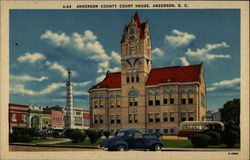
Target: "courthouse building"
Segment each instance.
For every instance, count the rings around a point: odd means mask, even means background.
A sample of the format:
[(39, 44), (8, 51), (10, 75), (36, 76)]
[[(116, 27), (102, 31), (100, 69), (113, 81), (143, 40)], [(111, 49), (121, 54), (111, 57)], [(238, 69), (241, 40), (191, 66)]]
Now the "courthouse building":
[(113, 131), (121, 129), (134, 128), (139, 129), (144, 132), (153, 133), (172, 134), (176, 134), (179, 124), (183, 121), (202, 121), (206, 113), (206, 91), (203, 68), (202, 64), (186, 66), (177, 66), (161, 68), (152, 68), (152, 56), (150, 32), (148, 22), (142, 23), (137, 13), (136, 13), (124, 30), (121, 41), (121, 72), (111, 73), (107, 72), (105, 79), (101, 82), (89, 89), (90, 105), (90, 114), (91, 116), (90, 127), (99, 130), (108, 130)]

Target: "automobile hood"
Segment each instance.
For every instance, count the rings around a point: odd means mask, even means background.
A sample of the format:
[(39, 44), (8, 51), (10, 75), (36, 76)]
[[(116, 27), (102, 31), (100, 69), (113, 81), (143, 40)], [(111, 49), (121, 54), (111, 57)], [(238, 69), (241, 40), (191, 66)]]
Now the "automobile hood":
[(159, 138), (156, 136), (145, 136), (145, 139), (148, 141), (159, 141)]

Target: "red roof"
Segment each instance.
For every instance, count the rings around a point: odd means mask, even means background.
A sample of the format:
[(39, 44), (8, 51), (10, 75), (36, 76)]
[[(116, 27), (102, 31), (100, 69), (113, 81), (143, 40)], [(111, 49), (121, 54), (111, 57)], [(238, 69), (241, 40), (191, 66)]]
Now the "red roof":
[(168, 67), (164, 68), (152, 69), (152, 70), (148, 78), (146, 85), (156, 85), (162, 83), (170, 83), (177, 82), (181, 83), (192, 82), (199, 82), (199, 77), (200, 73), (201, 65), (194, 65), (190, 66), (182, 66)]
[[(199, 82), (200, 71), (202, 66), (200, 63), (199, 65), (183, 66), (168, 67), (152, 69), (146, 83), (147, 86), (160, 84), (161, 83), (172, 83), (177, 82), (181, 83), (194, 82)], [(121, 88), (121, 75), (120, 71), (115, 73), (108, 73), (103, 81), (99, 83), (90, 89), (107, 88)]]
[(121, 88), (121, 73), (119, 72), (115, 72), (117, 73), (108, 73), (103, 81), (92, 87), (91, 89), (106, 88)]
[(25, 108), (29, 108), (29, 106), (28, 105), (16, 104), (9, 104), (9, 107), (16, 107)]

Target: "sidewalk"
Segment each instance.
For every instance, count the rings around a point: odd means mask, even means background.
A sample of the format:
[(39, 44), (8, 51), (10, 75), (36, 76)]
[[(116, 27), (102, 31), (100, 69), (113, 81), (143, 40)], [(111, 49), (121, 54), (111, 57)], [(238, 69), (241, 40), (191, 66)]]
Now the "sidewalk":
[(40, 145), (40, 144), (44, 145), (43, 144), (51, 145), (61, 143), (68, 142), (72, 141), (70, 139), (66, 138), (60, 138), (60, 141), (59, 139), (54, 141), (42, 142), (38, 143), (36, 143)]

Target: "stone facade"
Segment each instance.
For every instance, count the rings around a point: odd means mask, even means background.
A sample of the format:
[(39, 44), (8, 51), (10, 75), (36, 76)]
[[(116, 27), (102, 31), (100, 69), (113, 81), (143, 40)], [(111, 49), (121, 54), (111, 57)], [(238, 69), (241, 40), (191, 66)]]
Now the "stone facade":
[(175, 134), (180, 123), (187, 120), (192, 121), (202, 121), (206, 112), (206, 98), (204, 74), (202, 64), (190, 66), (180, 67), (180, 66), (152, 69), (152, 61), (151, 40), (148, 22), (142, 23), (137, 13), (136, 13), (130, 24), (125, 27), (121, 42), (121, 72), (113, 73), (108, 72), (105, 79), (101, 82), (94, 86), (89, 90), (90, 96), (90, 112), (91, 118), (89, 127), (100, 130), (108, 130), (112, 131), (121, 129), (134, 128), (139, 129), (144, 132), (152, 132), (170, 134)]

